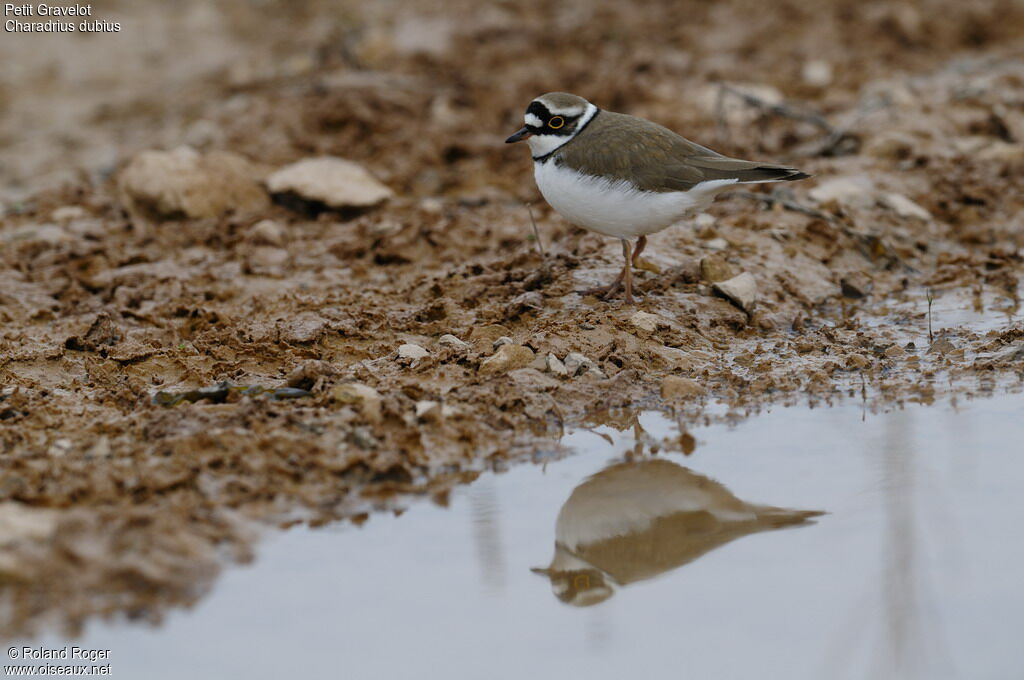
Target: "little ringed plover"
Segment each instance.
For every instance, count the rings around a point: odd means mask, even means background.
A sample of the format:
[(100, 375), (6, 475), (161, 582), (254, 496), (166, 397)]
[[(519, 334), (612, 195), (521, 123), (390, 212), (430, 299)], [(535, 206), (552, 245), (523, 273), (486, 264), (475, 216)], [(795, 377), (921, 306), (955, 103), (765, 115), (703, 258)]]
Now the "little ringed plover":
[[(579, 226), (621, 240), (626, 264), (611, 285), (580, 292), (608, 297), (625, 284), (625, 302), (632, 304), (632, 269), (646, 244), (646, 236), (662, 230), (688, 215), (705, 209), (721, 191), (735, 184), (801, 180), (810, 176), (794, 168), (730, 158), (690, 141), (660, 125), (637, 117), (602, 110), (582, 97), (557, 91), (537, 97), (527, 107), (524, 126), (506, 140), (506, 144), (527, 140), (533, 156), (535, 180), (546, 201), (567, 220)], [(633, 250), (630, 240), (638, 240)]]

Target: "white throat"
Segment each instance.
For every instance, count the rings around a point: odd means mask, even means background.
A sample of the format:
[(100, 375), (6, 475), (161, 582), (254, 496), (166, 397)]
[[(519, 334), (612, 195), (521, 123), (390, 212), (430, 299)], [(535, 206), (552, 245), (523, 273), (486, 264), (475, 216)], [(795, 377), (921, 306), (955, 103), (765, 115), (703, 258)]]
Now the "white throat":
[(599, 112), (595, 105), (588, 103), (585, 111), (572, 134), (567, 136), (547, 134), (536, 134), (528, 138), (531, 154), (534, 159), (546, 156), (572, 140), (589, 122)]

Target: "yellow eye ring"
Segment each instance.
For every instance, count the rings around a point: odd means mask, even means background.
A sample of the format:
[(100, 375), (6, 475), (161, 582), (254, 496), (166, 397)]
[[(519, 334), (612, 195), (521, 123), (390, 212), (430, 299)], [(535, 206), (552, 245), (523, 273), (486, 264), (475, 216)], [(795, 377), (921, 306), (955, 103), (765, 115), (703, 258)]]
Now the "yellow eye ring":
[(564, 118), (560, 116), (556, 116), (549, 119), (548, 126), (553, 129), (559, 129), (563, 127), (565, 123)]

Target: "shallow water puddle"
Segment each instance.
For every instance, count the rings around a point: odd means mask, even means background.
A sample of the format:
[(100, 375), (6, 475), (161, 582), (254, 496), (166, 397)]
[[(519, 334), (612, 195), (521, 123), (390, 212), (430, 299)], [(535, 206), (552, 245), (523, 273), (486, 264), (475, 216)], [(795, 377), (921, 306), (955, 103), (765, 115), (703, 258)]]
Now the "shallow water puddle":
[[(647, 456), (624, 462), (635, 441), (612, 430), (613, 446), (596, 433), (577, 432), (566, 439), (581, 453), (545, 466), (524, 464), (453, 491), (448, 509), (420, 501), (399, 517), (375, 515), (361, 529), (348, 525), (290, 531), (268, 537), (254, 566), (230, 570), (193, 612), (174, 612), (160, 629), (92, 624), (77, 645), (111, 649), (114, 676), (157, 678), (345, 677), (350, 678), (692, 677), (697, 678), (1010, 678), (1024, 675), (1018, 635), (1024, 628), (1020, 490), (1024, 477), (1022, 395), (1012, 395), (958, 406), (919, 407), (866, 417), (854, 404), (826, 410), (786, 409), (763, 414), (734, 428), (718, 424), (693, 431), (699, 443), (693, 456)], [(652, 437), (670, 436), (676, 427), (661, 416), (646, 415), (640, 422)], [(799, 510), (829, 513), (786, 528), (776, 526), (805, 521)], [(64, 644), (58, 637), (31, 642), (44, 646)]]

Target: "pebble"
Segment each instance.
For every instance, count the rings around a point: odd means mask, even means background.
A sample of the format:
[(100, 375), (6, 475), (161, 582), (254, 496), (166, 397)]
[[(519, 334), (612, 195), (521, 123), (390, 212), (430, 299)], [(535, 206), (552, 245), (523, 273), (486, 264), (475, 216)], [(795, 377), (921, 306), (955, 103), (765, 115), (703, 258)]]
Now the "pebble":
[(399, 346), (398, 351), (398, 358), (401, 360), (406, 360), (414, 362), (429, 356), (429, 352), (421, 346), (410, 343), (406, 343)]
[(479, 370), (480, 374), (491, 375), (505, 372), (528, 366), (534, 359), (534, 352), (528, 348), (520, 345), (510, 344), (502, 344), (496, 352), (481, 363)]
[(274, 220), (265, 219), (256, 223), (249, 229), (248, 234), (251, 241), (258, 244), (270, 245), (279, 247), (284, 245), (284, 230), (282, 226)]
[(744, 311), (751, 312), (756, 302), (757, 290), (756, 279), (749, 273), (745, 272), (733, 278), (713, 284), (713, 289)]
[(339, 403), (357, 405), (365, 418), (372, 423), (380, 423), (382, 416), (382, 400), (380, 395), (373, 387), (360, 383), (346, 383), (335, 388), (332, 393), (333, 400)]
[(638, 330), (649, 333), (654, 333), (661, 327), (668, 327), (668, 322), (657, 315), (641, 311), (638, 311), (631, 316), (629, 320), (632, 325)]
[(508, 336), (501, 336), (493, 341), (492, 346), (493, 349), (496, 350), (502, 346), (508, 344), (515, 344), (512, 338)]
[(669, 400), (689, 399), (706, 394), (706, 389), (701, 385), (692, 379), (680, 376), (669, 375), (665, 377), (661, 384), (661, 398)]
[(569, 371), (565, 364), (555, 355), (551, 353), (548, 353), (545, 358), (545, 369), (549, 372), (559, 377), (569, 377)]
[(87, 212), (82, 208), (78, 206), (64, 206), (54, 210), (51, 214), (51, 219), (56, 222), (61, 223), (66, 223), (77, 219), (81, 219), (87, 216)]
[(451, 334), (446, 334), (441, 336), (438, 340), (439, 345), (451, 347), (457, 349), (465, 349), (471, 346), (457, 337)]
[(335, 157), (326, 156), (304, 159), (280, 169), (269, 176), (266, 181), (267, 187), (272, 194), (294, 194), (306, 200), (319, 202), (333, 208), (366, 207), (375, 205), (394, 195), (392, 190), (377, 180), (362, 166), (354, 162)]
[(695, 226), (699, 229), (707, 229), (715, 226), (716, 220), (712, 215), (702, 212), (695, 217), (694, 222)]
[(714, 283), (727, 280), (732, 278), (736, 275), (733, 269), (721, 255), (709, 255), (704, 257), (700, 261), (700, 266), (701, 276), (706, 282)]
[(567, 354), (564, 360), (564, 365), (569, 375), (575, 377), (585, 373), (592, 373), (600, 377), (604, 377), (604, 374), (596, 363), (581, 353), (575, 352)]
[(801, 77), (804, 83), (812, 87), (823, 88), (831, 84), (833, 77), (833, 69), (831, 64), (827, 61), (819, 59), (813, 59), (805, 62), (802, 67), (801, 72)]
[(729, 248), (729, 242), (723, 238), (719, 237), (708, 240), (704, 243), (704, 247), (709, 250), (716, 251), (722, 251)]
[(918, 219), (924, 221), (929, 221), (933, 218), (927, 210), (910, 199), (900, 194), (892, 192), (884, 192), (879, 195), (879, 202), (884, 206), (891, 210), (901, 217)]

